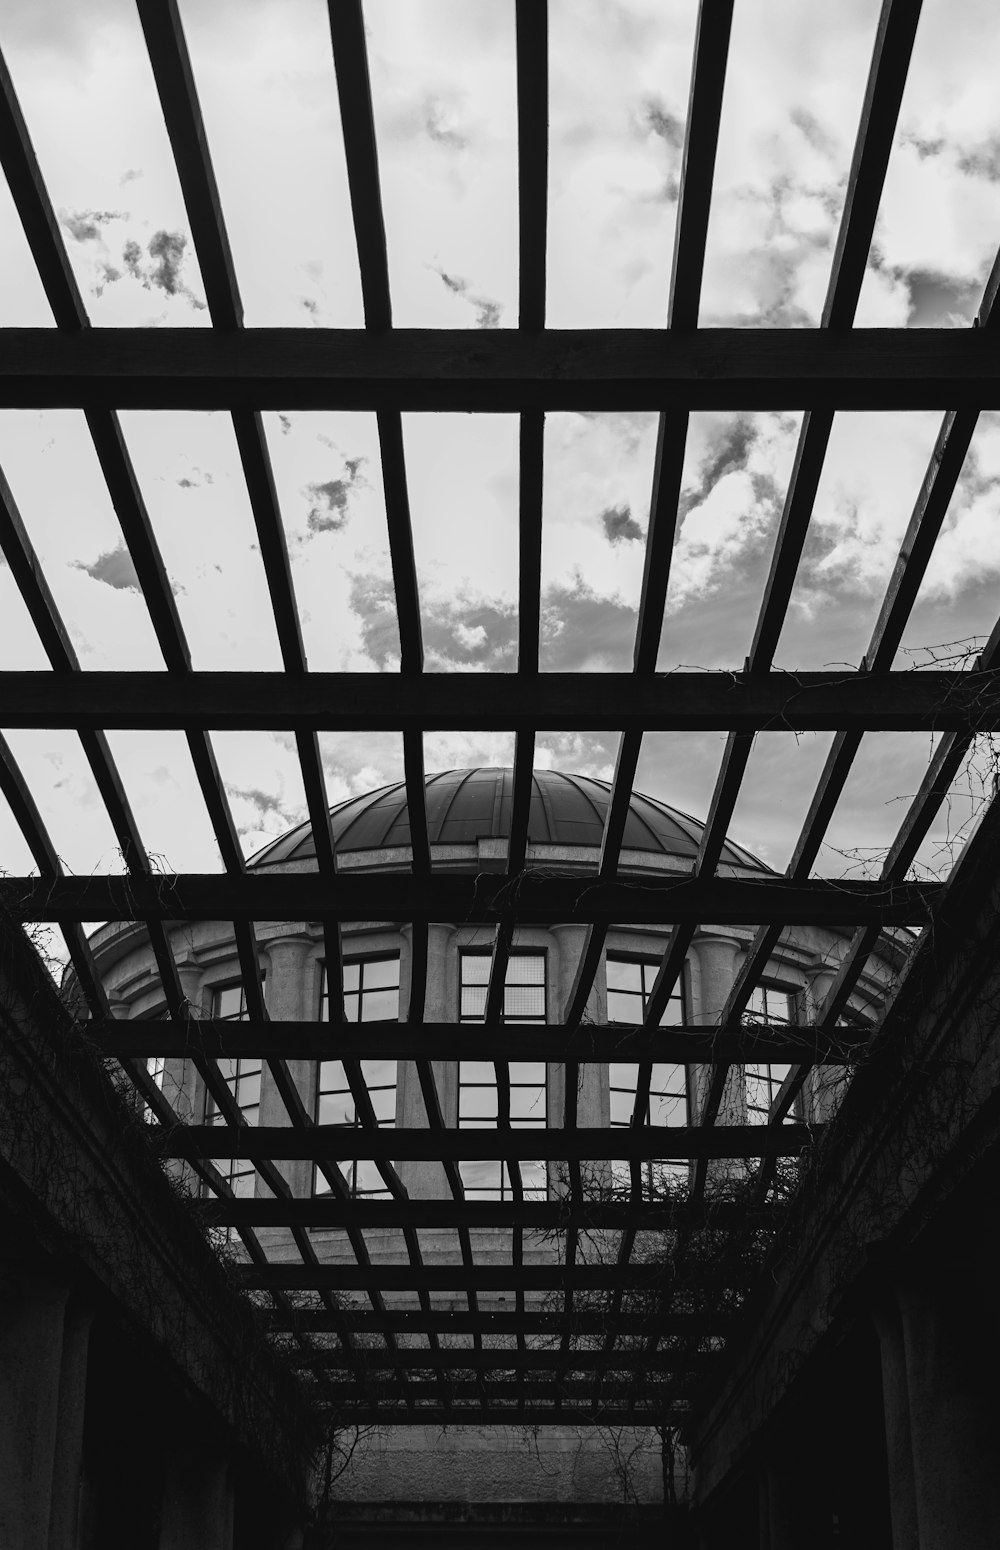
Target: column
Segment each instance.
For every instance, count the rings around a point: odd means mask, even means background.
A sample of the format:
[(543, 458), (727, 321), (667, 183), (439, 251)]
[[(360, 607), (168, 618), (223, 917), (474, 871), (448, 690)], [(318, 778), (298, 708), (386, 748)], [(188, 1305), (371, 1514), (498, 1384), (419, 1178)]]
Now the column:
[[(842, 1068), (831, 1066), (816, 1066), (808, 1075), (804, 1092), (807, 1119), (813, 1123), (828, 1123), (839, 1106), (847, 1083)], [(836, 976), (836, 970), (826, 963), (807, 971), (806, 1009), (808, 1021), (815, 1023)]]
[[(692, 946), (697, 972), (693, 977), (693, 1022), (700, 1026), (712, 1027), (717, 1025), (737, 973), (737, 957), (744, 945), (735, 937), (701, 934), (694, 939)], [(717, 1121), (721, 1124), (740, 1124), (745, 1122), (746, 1108), (743, 1068), (738, 1066), (729, 1071)], [(712, 1072), (711, 1066), (697, 1066), (691, 1072), (696, 1118), (703, 1111)]]
[[(549, 993), (550, 1021), (561, 1023), (587, 939), (587, 926), (580, 924), (555, 924), (549, 929), (557, 944)], [(609, 1128), (610, 1122), (608, 1065), (589, 1061), (577, 1067), (577, 1099), (576, 1122), (579, 1127)], [(562, 1062), (549, 1064), (547, 1078), (547, 1125), (554, 1128), (562, 1127), (565, 1121), (566, 1067)], [(607, 1024), (605, 973), (602, 960), (590, 991), (582, 1018), (584, 1024)], [(596, 1192), (611, 1184), (611, 1164), (605, 1161), (583, 1165), (584, 1185), (591, 1184)], [(568, 1190), (568, 1180), (564, 1165), (549, 1163), (549, 1187), (562, 1195)]]
[[(268, 957), (267, 990), (267, 1010), (271, 1021), (316, 1021), (319, 1005), (312, 1005), (311, 985), (307, 985), (307, 959), (312, 947), (311, 938), (303, 931), (268, 940), (265, 945)], [(261, 1074), (261, 1098), (259, 1124), (263, 1126), (289, 1125), (291, 1121), (284, 1102), (265, 1060)], [(315, 1101), (316, 1079), (316, 1061), (292, 1057), (286, 1060), (286, 1066), (307, 1111), (311, 1114)], [(275, 1162), (276, 1166), (288, 1182), (293, 1196), (306, 1197), (312, 1193), (312, 1162), (301, 1160)], [(257, 1194), (270, 1195), (270, 1191), (257, 1180)]]
[(233, 1550), (234, 1510), (234, 1494), (233, 1472), (229, 1461), (220, 1451), (207, 1447), (194, 1447), (178, 1445), (163, 1455), (164, 1482), (158, 1550)]
[[(457, 1003), (450, 994), (453, 979), (454, 929), (450, 924), (432, 923), (428, 925), (428, 956), (424, 1022), (457, 1022)], [(415, 1062), (399, 1061), (397, 1067), (396, 1126), (403, 1128), (427, 1128), (427, 1111)], [(401, 1161), (396, 1164), (397, 1172), (413, 1199), (451, 1199), (451, 1193), (443, 1166), (437, 1162)], [(456, 1127), (458, 1122), (458, 1069), (455, 1061), (432, 1060), (431, 1066), (443, 1120), (447, 1127)], [(401, 967), (408, 995), (412, 926), (405, 925), (401, 933), (405, 944), (404, 961)], [(408, 1014), (404, 1009), (401, 983), (401, 1018)], [(474, 1029), (469, 1029), (470, 1039), (474, 1039)]]
[(995, 1550), (1000, 1519), (1000, 1447), (991, 1369), (983, 1362), (981, 1322), (963, 1294), (966, 1289), (960, 1263), (950, 1262), (943, 1271), (954, 1278), (954, 1290), (915, 1276), (897, 1286), (906, 1367), (918, 1531), (920, 1550)]
[(0, 1271), (0, 1545), (48, 1548), (52, 1550), (75, 1550), (78, 1526), (90, 1312), (74, 1295), (71, 1280), (47, 1269), (7, 1262)]
[(919, 1550), (909, 1400), (905, 1352), (900, 1312), (893, 1299), (888, 1298), (873, 1309), (872, 1318), (878, 1335), (881, 1361), (883, 1404), (893, 1550)]
[[(203, 1089), (193, 1062), (188, 1056), (170, 1056), (165, 1062), (162, 1083), (162, 1092), (181, 1120), (198, 1123), (202, 1119)], [(182, 991), (189, 1004), (194, 1018), (202, 1015), (202, 970), (196, 962), (189, 960), (177, 963), (178, 975)], [(188, 1169), (186, 1177), (193, 1178)]]

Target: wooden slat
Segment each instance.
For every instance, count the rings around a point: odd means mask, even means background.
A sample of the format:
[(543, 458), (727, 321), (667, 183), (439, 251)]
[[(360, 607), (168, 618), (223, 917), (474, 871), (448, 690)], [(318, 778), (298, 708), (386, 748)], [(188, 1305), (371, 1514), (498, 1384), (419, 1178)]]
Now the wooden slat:
[(537, 334), (515, 330), (426, 330), (244, 329), (231, 333), (190, 328), (120, 329), (93, 328), (74, 335), (44, 328), (0, 329), (0, 407), (55, 407), (165, 409), (317, 410), (521, 413), (549, 410), (634, 410), (695, 411), (984, 409), (1000, 408), (1000, 380), (993, 347), (979, 329), (751, 329), (547, 331)]
[[(617, 1352), (609, 1364), (608, 1357), (601, 1350), (577, 1348), (570, 1353), (567, 1371), (572, 1372), (606, 1372), (610, 1368), (625, 1374), (638, 1367), (657, 1374), (672, 1372), (693, 1372), (708, 1365), (715, 1353), (661, 1353), (651, 1361), (643, 1349), (631, 1349)], [(546, 1372), (556, 1368), (560, 1361), (559, 1353), (551, 1349), (521, 1351), (491, 1347), (479, 1353), (465, 1349), (451, 1347), (442, 1351), (439, 1364), (453, 1370), (495, 1372)], [(331, 1349), (304, 1354), (295, 1360), (295, 1367), (312, 1366), (316, 1369), (340, 1371), (350, 1367), (341, 1352)], [(399, 1353), (398, 1366), (424, 1371), (438, 1364), (431, 1360), (426, 1350), (405, 1349)], [(385, 1371), (387, 1365), (378, 1351), (368, 1351), (366, 1377)]]
[[(393, 1332), (417, 1337), (432, 1331), (450, 1338), (473, 1336), (477, 1331), (492, 1336), (515, 1336), (521, 1327), (527, 1335), (557, 1338), (563, 1327), (563, 1316), (558, 1310), (529, 1308), (521, 1319), (509, 1308), (499, 1311), (487, 1304), (474, 1316), (463, 1310), (435, 1309), (429, 1316), (416, 1309), (394, 1307), (377, 1316), (366, 1308), (350, 1303), (342, 1311), (343, 1322), (350, 1331), (368, 1336)], [(300, 1308), (293, 1310), (272, 1310), (263, 1316), (263, 1324), (270, 1332), (288, 1332), (295, 1328), (309, 1334), (335, 1333), (330, 1312), (313, 1308)], [(668, 1336), (716, 1336), (732, 1325), (732, 1314), (709, 1308), (696, 1314), (671, 1312)], [(580, 1308), (574, 1316), (574, 1335), (582, 1339), (604, 1334), (608, 1321), (605, 1309)], [(658, 1315), (656, 1308), (638, 1313), (633, 1309), (619, 1318), (617, 1328), (623, 1336), (645, 1336)]]
[(366, 326), (374, 331), (391, 328), (391, 309), (385, 233), (363, 13), (361, 0), (329, 0), (328, 9), (352, 210), (359, 262)]
[(665, 675), (546, 673), (529, 679), (517, 674), (423, 674), (414, 679), (391, 674), (309, 673), (296, 678), (268, 672), (194, 672), (183, 680), (164, 673), (86, 671), (69, 681), (54, 672), (0, 672), (0, 709), (5, 727), (92, 728), (357, 731), (442, 729), (590, 731), (637, 725), (652, 731), (773, 730), (826, 731), (847, 727), (862, 731), (1000, 731), (1000, 675), (994, 672), (926, 670), (891, 673), (781, 672), (765, 674), (677, 672)]
[(476, 1404), (437, 1406), (424, 1402), (412, 1406), (391, 1402), (352, 1404), (341, 1414), (334, 1412), (334, 1421), (360, 1427), (430, 1426), (444, 1428), (469, 1425), (478, 1428), (485, 1426), (550, 1427), (554, 1424), (584, 1428), (615, 1426), (679, 1426), (691, 1416), (689, 1400), (674, 1396), (670, 1404), (660, 1401), (633, 1405), (616, 1403), (610, 1399), (596, 1411), (590, 1406), (567, 1404), (556, 1414), (553, 1405), (495, 1401), (485, 1406)]
[(519, 328), (536, 332), (545, 326), (548, 142), (548, 0), (518, 0), (515, 7), (518, 138), (519, 277)]
[[(47, 888), (35, 877), (0, 877), (0, 902), (18, 921), (65, 919), (119, 921), (139, 919), (282, 920), (364, 920), (492, 921), (506, 908), (505, 879), (498, 875), (435, 874), (427, 882), (407, 874), (340, 873), (332, 885), (315, 872), (291, 874), (251, 873), (243, 877), (207, 874), (64, 877)], [(780, 921), (814, 925), (912, 925), (924, 921), (940, 894), (942, 885), (917, 881), (889, 884), (857, 879), (792, 881), (777, 876), (764, 879), (643, 877), (641, 888), (628, 881), (587, 886), (581, 877), (526, 873), (522, 883), (518, 919), (539, 924), (568, 921), (664, 925), (707, 920), (719, 925)]]
[[(570, 1273), (565, 1266), (555, 1263), (516, 1266), (509, 1264), (476, 1265), (470, 1269), (458, 1264), (437, 1264), (416, 1270), (411, 1265), (378, 1263), (364, 1268), (348, 1264), (327, 1263), (314, 1267), (272, 1262), (266, 1266), (242, 1265), (233, 1268), (243, 1287), (307, 1292), (325, 1288), (339, 1292), (365, 1291), (372, 1287), (395, 1292), (415, 1291), (420, 1284), (437, 1293), (459, 1293), (468, 1285), (480, 1291), (499, 1291), (519, 1286), (528, 1291), (543, 1292), (562, 1288), (568, 1275), (579, 1290), (610, 1291), (620, 1285), (631, 1291), (654, 1292), (670, 1284), (674, 1276), (669, 1264), (632, 1264), (626, 1268), (612, 1264), (579, 1264)], [(712, 1281), (685, 1287), (691, 1296), (716, 1293), (722, 1284), (716, 1276)]]
[(394, 1161), (491, 1160), (508, 1157), (524, 1160), (595, 1160), (636, 1158), (662, 1160), (710, 1157), (759, 1157), (770, 1154), (794, 1156), (818, 1142), (823, 1128), (792, 1125), (772, 1129), (765, 1126), (684, 1127), (580, 1128), (571, 1132), (543, 1127), (515, 1128), (509, 1132), (481, 1129), (450, 1129), (439, 1135), (425, 1129), (383, 1129), (376, 1132), (320, 1124), (301, 1131), (291, 1127), (241, 1125), (217, 1126), (189, 1125), (150, 1133), (162, 1156), (189, 1157), (295, 1160), (364, 1159)]
[[(629, 1027), (588, 1024), (571, 1031), (563, 1025), (525, 1026), (496, 1024), (475, 1026), (476, 1058), (555, 1063), (653, 1060), (658, 1062), (709, 1064), (718, 1061), (782, 1063), (799, 1058), (839, 1066), (856, 1060), (871, 1036), (871, 1030), (853, 1027), (818, 1028), (811, 1024), (754, 1025), (730, 1031), (693, 1025)], [(171, 1019), (121, 1019), (97, 1023), (88, 1031), (104, 1052), (117, 1056), (182, 1056), (195, 1047), (217, 1056), (250, 1059), (281, 1055), (297, 1059), (328, 1060), (345, 1058), (458, 1060), (469, 1056), (469, 1030), (464, 1024), (414, 1021), (395, 1023), (329, 1025), (310, 1021), (229, 1021), (205, 1019), (178, 1027)]]
[(318, 1230), (342, 1230), (349, 1226), (378, 1231), (396, 1230), (408, 1225), (432, 1231), (447, 1231), (462, 1227), (470, 1231), (505, 1231), (519, 1226), (529, 1231), (553, 1235), (573, 1227), (583, 1232), (632, 1226), (639, 1231), (671, 1231), (683, 1226), (722, 1229), (751, 1223), (755, 1229), (773, 1228), (785, 1218), (782, 1208), (771, 1206), (752, 1214), (744, 1204), (725, 1201), (704, 1203), (696, 1209), (684, 1202), (586, 1201), (578, 1206), (564, 1199), (509, 1201), (410, 1199), (402, 1201), (319, 1196), (304, 1199), (268, 1199), (261, 1197), (225, 1200), (204, 1200), (192, 1203), (199, 1216), (210, 1225), (308, 1226)]

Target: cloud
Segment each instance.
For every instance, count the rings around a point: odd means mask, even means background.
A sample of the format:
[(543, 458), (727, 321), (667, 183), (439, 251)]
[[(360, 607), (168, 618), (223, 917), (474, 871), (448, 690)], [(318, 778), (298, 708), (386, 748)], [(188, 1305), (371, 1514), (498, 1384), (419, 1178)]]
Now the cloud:
[(456, 108), (458, 99), (453, 98), (449, 103), (440, 96), (432, 95), (426, 98), (422, 105), (423, 128), (428, 137), (435, 143), (449, 149), (463, 150), (470, 144), (468, 132), (456, 124)]
[(608, 542), (613, 545), (641, 540), (644, 535), (643, 528), (632, 518), (630, 505), (624, 503), (619, 505), (606, 508), (601, 512), (601, 520)]
[(431, 265), (447, 289), (467, 302), (476, 309), (476, 327), (487, 329), (498, 327), (503, 310), (502, 304), (491, 298), (472, 292), (469, 288), (470, 282), (461, 277), (450, 274), (437, 265)]
[(127, 168), (119, 180), (121, 187), (134, 181), (141, 179), (144, 175), (142, 169), (136, 168)]
[[(421, 620), (425, 665), (428, 671), (480, 670), (511, 671), (516, 667), (518, 630), (516, 606), (499, 599), (478, 597), (461, 591), (452, 597), (421, 596)], [(363, 648), (378, 670), (393, 670), (398, 666), (400, 647), (393, 583), (384, 577), (365, 574), (354, 577), (349, 604), (360, 621)]]
[(76, 241), (82, 243), (101, 239), (101, 228), (113, 221), (127, 218), (123, 212), (110, 210), (93, 210), (71, 211), (62, 210), (59, 217), (60, 222), (70, 233)]
[(542, 596), (540, 657), (544, 671), (624, 671), (631, 666), (637, 618), (635, 609), (620, 598), (599, 596), (578, 574), (572, 583), (557, 583), (546, 588)]
[(172, 232), (161, 228), (154, 233), (147, 246), (147, 253), (152, 263), (144, 262), (142, 247), (134, 238), (127, 239), (122, 248), (122, 259), (129, 274), (146, 289), (159, 289), (170, 297), (183, 297), (198, 311), (206, 310), (206, 302), (196, 295), (182, 277), (182, 269), (186, 259), (187, 237), (181, 232)]
[(342, 530), (348, 519), (348, 504), (353, 489), (360, 482), (364, 482), (359, 472), (365, 461), (363, 456), (345, 460), (346, 477), (308, 484), (303, 492), (311, 504), (306, 523), (311, 534)]
[(93, 579), (117, 590), (128, 590), (141, 591), (137, 575), (129, 552), (123, 544), (119, 544), (115, 549), (102, 553), (91, 565), (80, 561), (71, 562), (74, 568), (84, 572)]
[(644, 99), (639, 116), (639, 121), (643, 129), (656, 135), (674, 150), (680, 150), (684, 140), (684, 122), (671, 112), (661, 98), (650, 96)]

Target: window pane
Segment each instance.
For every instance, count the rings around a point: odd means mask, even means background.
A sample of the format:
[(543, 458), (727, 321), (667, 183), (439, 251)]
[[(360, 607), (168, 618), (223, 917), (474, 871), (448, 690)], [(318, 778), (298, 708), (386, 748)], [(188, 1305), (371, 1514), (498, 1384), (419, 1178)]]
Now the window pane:
[(505, 989), (504, 1012), (506, 1018), (526, 1018), (544, 1020), (545, 1006), (545, 997), (544, 986), (509, 986)]
[(487, 993), (485, 987), (471, 986), (463, 986), (461, 993), (461, 1018), (476, 1018), (480, 1019), (484, 1018)]
[(545, 958), (543, 954), (522, 955), (518, 954), (510, 954), (506, 979), (506, 984), (544, 985)]
[(359, 1019), (359, 1011), (360, 997), (356, 994), (345, 994), (344, 1000), (345, 1016), (345, 1021), (356, 1023)]
[[(359, 989), (360, 973), (360, 965), (356, 962), (344, 962), (343, 967), (343, 984), (345, 991), (355, 991)], [(326, 983), (326, 976), (324, 967), (324, 986)]]
[(641, 995), (608, 990), (608, 1017), (610, 1022), (641, 1024), (643, 1007)]
[(380, 1021), (398, 1021), (399, 1003), (398, 988), (368, 990), (367, 985), (361, 998), (362, 1010), (362, 1022)]
[(606, 963), (607, 973), (607, 982), (609, 989), (623, 990), (640, 993), (642, 985), (641, 972), (643, 965), (614, 958), (608, 955)]
[[(399, 986), (399, 957), (395, 956), (390, 958), (366, 961), (362, 966), (363, 985), (366, 991), (372, 987)], [(352, 965), (355, 970), (358, 966)]]
[(488, 954), (483, 954), (463, 952), (461, 958), (462, 984), (488, 984), (489, 974), (491, 959)]

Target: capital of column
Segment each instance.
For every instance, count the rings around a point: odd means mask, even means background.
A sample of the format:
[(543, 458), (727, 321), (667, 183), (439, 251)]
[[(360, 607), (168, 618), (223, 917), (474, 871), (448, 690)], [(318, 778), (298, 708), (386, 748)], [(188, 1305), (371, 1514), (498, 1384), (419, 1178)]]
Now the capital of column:
[(309, 1006), (310, 999), (305, 970), (306, 959), (313, 945), (311, 937), (300, 929), (271, 939), (263, 944), (268, 957), (268, 969), (266, 999), (269, 1017), (273, 1020), (309, 1020), (317, 1015), (318, 1006)]

